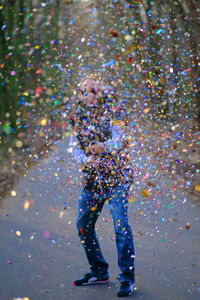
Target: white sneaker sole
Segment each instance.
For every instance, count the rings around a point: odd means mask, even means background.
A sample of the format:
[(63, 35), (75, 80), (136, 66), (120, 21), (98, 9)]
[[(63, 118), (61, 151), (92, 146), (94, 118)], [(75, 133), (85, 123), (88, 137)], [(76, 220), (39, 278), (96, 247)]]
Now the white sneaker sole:
[(91, 279), (93, 278), (89, 279), (92, 281), (87, 282), (88, 283), (84, 283), (81, 285), (86, 285), (99, 284), (104, 284), (109, 282), (109, 280), (101, 281), (93, 281)]

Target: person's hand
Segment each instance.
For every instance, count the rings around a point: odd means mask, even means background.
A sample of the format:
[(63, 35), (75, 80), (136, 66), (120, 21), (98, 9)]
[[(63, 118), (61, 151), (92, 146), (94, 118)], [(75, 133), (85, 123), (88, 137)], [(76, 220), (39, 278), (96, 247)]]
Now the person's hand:
[(105, 147), (104, 143), (97, 141), (95, 143), (91, 143), (89, 144), (89, 148), (92, 154), (93, 155), (100, 154), (104, 152), (105, 151)]
[(87, 159), (87, 165), (91, 167), (92, 167), (95, 161), (93, 157), (94, 156), (89, 156)]
[(94, 159), (94, 157), (93, 156), (89, 156), (87, 160), (87, 165), (90, 167), (94, 167), (92, 168), (98, 167), (99, 163), (100, 163), (99, 159)]

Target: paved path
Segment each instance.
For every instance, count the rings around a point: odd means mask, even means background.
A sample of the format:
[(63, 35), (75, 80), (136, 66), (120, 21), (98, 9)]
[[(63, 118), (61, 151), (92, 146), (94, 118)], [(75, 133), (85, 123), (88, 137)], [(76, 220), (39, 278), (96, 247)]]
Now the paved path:
[[(77, 235), (75, 224), (77, 201), (80, 191), (80, 173), (76, 164), (71, 160), (71, 156), (67, 151), (68, 145), (67, 141), (60, 141), (49, 155), (48, 159), (43, 160), (29, 171), (27, 175), (15, 186), (16, 196), (9, 196), (1, 202), (0, 211), (0, 234), (1, 238), (0, 249), (0, 300), (6, 300), (18, 297), (28, 297), (32, 300), (41, 300), (45, 299), (60, 300), (104, 299), (117, 299), (116, 294), (118, 283), (116, 277), (118, 273), (117, 258), (112, 220), (107, 203), (97, 223), (97, 232), (104, 255), (110, 265), (110, 283), (104, 286), (72, 287), (72, 280), (88, 271), (88, 265)], [(130, 200), (134, 195), (137, 199), (129, 204), (129, 221), (133, 231), (136, 254), (136, 276), (135, 293), (131, 298), (147, 300), (168, 299), (172, 300), (183, 299), (190, 299), (194, 300), (200, 298), (200, 264), (199, 235), (200, 231), (199, 218), (200, 208), (194, 205), (181, 191), (173, 189), (173, 183), (154, 165), (142, 154), (134, 158), (135, 166), (146, 171), (136, 175), (135, 186), (131, 193)], [(142, 196), (141, 192), (145, 186), (143, 180), (148, 168), (149, 179), (156, 187), (146, 186), (151, 192), (148, 198)], [(24, 210), (24, 203), (29, 200), (30, 205), (29, 209)]]

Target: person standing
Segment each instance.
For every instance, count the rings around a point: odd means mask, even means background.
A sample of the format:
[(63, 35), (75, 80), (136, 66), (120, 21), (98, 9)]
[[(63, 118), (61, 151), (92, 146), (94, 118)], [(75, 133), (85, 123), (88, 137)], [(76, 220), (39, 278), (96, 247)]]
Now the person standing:
[(76, 286), (107, 283), (109, 281), (108, 264), (102, 254), (95, 230), (95, 223), (102, 210), (105, 201), (108, 201), (113, 220), (115, 232), (118, 257), (118, 264), (121, 272), (118, 276), (121, 285), (117, 291), (117, 296), (122, 297), (128, 296), (132, 294), (134, 290), (135, 274), (134, 262), (135, 256), (133, 238), (131, 228), (128, 223), (128, 193), (131, 175), (131, 170), (129, 164), (130, 154), (129, 156), (128, 144), (125, 133), (125, 109), (115, 101), (113, 97), (100, 88), (98, 80), (94, 77), (88, 76), (83, 79), (79, 85), (79, 92), (78, 101), (75, 110), (75, 114), (72, 119), (72, 133), (70, 139), (70, 145), (72, 150), (72, 154), (77, 163), (81, 165), (83, 173), (82, 189), (78, 205), (78, 212), (76, 224), (81, 242), (84, 248), (90, 267), (90, 271), (81, 278), (74, 281), (72, 285)]

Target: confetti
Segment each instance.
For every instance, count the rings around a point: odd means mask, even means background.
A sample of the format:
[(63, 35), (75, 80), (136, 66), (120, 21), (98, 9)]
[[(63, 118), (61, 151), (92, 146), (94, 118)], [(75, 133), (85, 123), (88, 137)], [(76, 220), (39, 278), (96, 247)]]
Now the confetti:
[(155, 187), (157, 186), (153, 183), (149, 181), (147, 181), (147, 184), (150, 186)]
[(51, 235), (49, 231), (45, 230), (43, 233), (43, 235), (46, 239), (50, 239)]
[(149, 194), (147, 190), (145, 189), (143, 189), (142, 194), (144, 197), (149, 197)]
[(195, 191), (200, 192), (200, 185), (196, 185), (195, 187)]
[(109, 31), (112, 36), (116, 38), (117, 36), (118, 38), (118, 33), (112, 28), (111, 27)]
[(11, 194), (14, 198), (16, 195), (16, 191), (14, 189), (12, 192), (11, 190)]
[(190, 223), (187, 223), (185, 227), (186, 229), (190, 229)]
[(33, 201), (31, 200), (25, 200), (24, 205), (24, 210), (26, 211), (31, 207), (29, 206), (33, 205)]
[(21, 148), (23, 144), (22, 141), (18, 141), (17, 140), (16, 145), (17, 148)]
[(97, 207), (91, 207), (90, 210), (92, 211), (96, 211), (97, 209)]
[(148, 113), (151, 109), (152, 108), (148, 108), (144, 110), (144, 113)]
[(46, 119), (42, 119), (41, 121), (41, 125), (44, 126), (46, 126), (47, 122), (47, 120)]
[(28, 297), (19, 297), (15, 298), (10, 298), (10, 300), (30, 300), (30, 298)]
[(9, 264), (12, 264), (14, 262), (10, 260), (5, 261)]
[(130, 198), (132, 199), (128, 199), (129, 203), (133, 203), (135, 201), (135, 197)]

